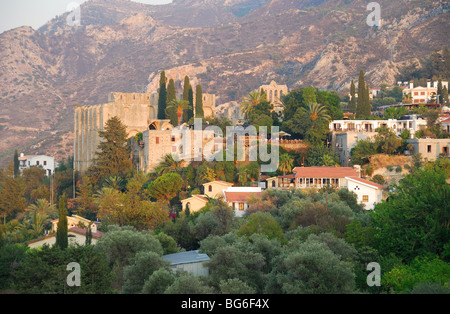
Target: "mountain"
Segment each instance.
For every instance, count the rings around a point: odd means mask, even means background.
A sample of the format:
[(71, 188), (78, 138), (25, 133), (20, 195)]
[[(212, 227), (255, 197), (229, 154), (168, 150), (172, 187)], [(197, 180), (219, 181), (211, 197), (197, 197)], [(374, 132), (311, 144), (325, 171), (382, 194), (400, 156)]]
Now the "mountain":
[(124, 0), (90, 0), (81, 5), (81, 26), (67, 26), (67, 12), (53, 19), (37, 30), (27, 27), (20, 27), (0, 34), (0, 165), (5, 167), (12, 158), (14, 149), (30, 154), (39, 153), (53, 155), (60, 159), (72, 154), (73, 126), (73, 106), (77, 104), (90, 105), (106, 102), (107, 94), (112, 91), (129, 92), (143, 91), (147, 86), (152, 92), (156, 90), (161, 69), (180, 83), (187, 74), (194, 83), (201, 83), (204, 92), (216, 93), (218, 104), (240, 99), (259, 86), (274, 80), (291, 88), (309, 85), (322, 89), (336, 90), (343, 94), (347, 92), (351, 79), (357, 79), (360, 68), (365, 70), (367, 80), (372, 87), (385, 83), (394, 83), (400, 67), (422, 58), (448, 44), (449, 14), (450, 5), (445, 1), (426, 1), (416, 0), (380, 1), (382, 24), (380, 28), (368, 26), (366, 22), (368, 1), (350, 0), (178, 0), (166, 5), (146, 5)]

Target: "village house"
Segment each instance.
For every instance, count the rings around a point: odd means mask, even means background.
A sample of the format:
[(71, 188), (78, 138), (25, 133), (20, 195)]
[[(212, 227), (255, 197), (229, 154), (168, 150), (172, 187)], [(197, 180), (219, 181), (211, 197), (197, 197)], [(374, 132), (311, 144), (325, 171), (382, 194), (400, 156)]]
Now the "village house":
[(44, 169), (45, 171), (46, 176), (51, 176), (55, 171), (56, 163), (54, 158), (50, 156), (42, 155), (25, 155), (21, 153), (18, 159), (19, 159), (19, 170), (22, 171), (27, 168), (32, 167), (40, 167)]
[(383, 198), (383, 192), (384, 186), (378, 184), (358, 177), (346, 177), (347, 183), (347, 190), (354, 192), (357, 196), (357, 200), (359, 204), (363, 204), (366, 210), (373, 210), (376, 204), (381, 202)]
[(329, 185), (333, 186), (337, 188), (343, 188), (348, 186), (348, 182), (347, 177), (360, 177), (360, 172), (359, 167), (296, 167), (292, 170), (295, 176), (295, 187), (300, 189), (309, 188), (317, 188), (319, 189)]
[[(68, 241), (69, 245), (84, 245), (86, 242), (86, 237), (87, 229), (82, 228), (78, 227), (72, 227), (68, 229)], [(26, 242), (29, 248), (36, 248), (40, 247), (44, 245), (53, 246), (56, 242), (56, 232), (48, 235), (35, 239)], [(92, 235), (91, 244), (94, 246), (103, 235), (103, 232), (96, 230), (95, 233), (92, 229)]]
[[(414, 83), (410, 82), (408, 87), (403, 90), (403, 95), (410, 95), (412, 104), (423, 104), (427, 103), (431, 101), (437, 101), (437, 97), (438, 81), (430, 82), (432, 81), (427, 81), (427, 86), (425, 87), (420, 86), (414, 87)], [(441, 81), (443, 88), (444, 86), (448, 89), (448, 81)], [(443, 100), (438, 100), (441, 101)]]
[(223, 190), (223, 198), (226, 204), (234, 209), (236, 217), (242, 217), (245, 213), (248, 207), (248, 201), (252, 198), (257, 197), (255, 198), (260, 198), (262, 194), (262, 187), (229, 187), (225, 190)]
[(188, 208), (190, 213), (196, 212), (198, 211), (205, 206), (206, 206), (209, 201), (207, 197), (204, 195), (192, 195), (191, 197), (181, 200), (182, 206), (182, 210), (184, 211)]
[(361, 178), (359, 165), (352, 167), (295, 167), (292, 174), (274, 177), (266, 179), (267, 184), (267, 188), (284, 189), (289, 189), (293, 188), (304, 189), (312, 188), (319, 189), (329, 186), (334, 187), (338, 189), (345, 188), (355, 193), (359, 204), (363, 204), (366, 210), (372, 210), (377, 202), (381, 202), (383, 195), (383, 186)]
[(406, 141), (413, 146), (412, 154), (421, 154), (422, 158), (426, 159), (429, 161), (433, 161), (442, 156), (446, 157), (450, 157), (450, 139), (443, 139), (423, 138), (419, 139), (415, 138), (416, 139), (410, 139)]
[(226, 189), (229, 187), (233, 186), (234, 184), (229, 182), (218, 180), (217, 180), (203, 184), (204, 192), (204, 194), (211, 198), (217, 199), (222, 197), (223, 195), (222, 191)]

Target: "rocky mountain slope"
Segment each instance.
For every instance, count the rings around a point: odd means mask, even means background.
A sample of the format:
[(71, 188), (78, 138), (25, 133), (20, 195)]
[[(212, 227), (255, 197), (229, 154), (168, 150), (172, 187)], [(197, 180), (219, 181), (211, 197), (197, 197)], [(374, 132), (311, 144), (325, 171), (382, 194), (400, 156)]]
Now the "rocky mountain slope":
[(168, 76), (181, 81), (186, 74), (202, 85), (204, 92), (216, 93), (218, 104), (239, 99), (260, 85), (275, 80), (292, 88), (308, 85), (345, 92), (352, 78), (357, 80), (359, 69), (364, 69), (369, 83), (374, 87), (382, 83), (393, 83), (400, 67), (448, 45), (449, 13), (450, 5), (445, 1), (430, 1), (414, 0), (380, 1), (382, 24), (380, 28), (369, 27), (366, 23), (368, 1), (350, 0), (177, 0), (167, 5), (152, 6), (121, 0), (90, 0), (81, 5), (81, 26), (71, 27), (66, 24), (67, 13), (52, 20), (38, 30), (27, 27), (21, 27), (0, 34), (0, 166), (6, 166), (16, 148), (28, 154), (38, 153), (54, 155), (59, 159), (72, 154), (73, 108), (74, 104), (98, 104), (106, 101), (107, 94), (112, 91), (129, 92), (143, 91), (147, 86), (151, 92), (157, 88), (160, 71), (165, 69)]

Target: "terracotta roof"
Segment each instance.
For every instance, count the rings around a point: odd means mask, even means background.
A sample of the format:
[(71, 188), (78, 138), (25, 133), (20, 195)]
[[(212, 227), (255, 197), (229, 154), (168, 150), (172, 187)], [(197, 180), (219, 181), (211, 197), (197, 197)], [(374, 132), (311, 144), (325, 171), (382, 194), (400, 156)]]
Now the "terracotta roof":
[(314, 178), (335, 178), (354, 177), (358, 177), (359, 173), (355, 169), (351, 167), (297, 167), (293, 170), (295, 177)]
[(230, 192), (224, 191), (225, 198), (227, 202), (245, 202), (253, 195), (260, 198), (262, 194), (262, 192)]
[[(81, 228), (77, 227), (73, 227), (68, 230), (70, 232), (74, 232), (79, 234), (86, 235), (87, 231), (88, 230)], [(92, 237), (94, 238), (98, 238), (102, 237), (104, 233), (100, 231), (96, 231), (98, 232), (92, 232)]]
[(217, 183), (225, 185), (231, 186), (234, 184), (232, 183), (220, 180), (216, 180), (214, 181), (208, 182), (202, 185), (205, 185), (213, 183)]
[(441, 123), (450, 123), (450, 118), (446, 118), (448, 119), (443, 120)]
[[(27, 244), (31, 244), (37, 242), (54, 237), (56, 237), (56, 233), (51, 233), (53, 234), (46, 235), (26, 242)], [(68, 232), (72, 232), (84, 235), (86, 234), (87, 230), (82, 228), (77, 227), (73, 227), (69, 229), (68, 228)], [(93, 238), (101, 238), (104, 234), (103, 232), (97, 231), (98, 232), (93, 232), (92, 235)]]
[(206, 202), (208, 202), (208, 199), (203, 195), (193, 195), (190, 197), (182, 200), (182, 202), (185, 201), (189, 200), (193, 198), (196, 198)]
[(385, 188), (385, 186), (383, 186), (374, 182), (370, 181), (357, 177), (346, 177), (346, 179), (354, 180), (355, 181), (371, 186), (376, 188), (381, 189)]

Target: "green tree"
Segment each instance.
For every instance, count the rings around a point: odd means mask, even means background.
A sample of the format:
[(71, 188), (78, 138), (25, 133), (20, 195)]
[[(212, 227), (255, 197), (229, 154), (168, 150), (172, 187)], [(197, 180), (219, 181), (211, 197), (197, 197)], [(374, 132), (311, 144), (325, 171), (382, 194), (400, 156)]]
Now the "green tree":
[(133, 259), (138, 252), (153, 252), (162, 257), (163, 249), (160, 243), (150, 231), (137, 231), (136, 228), (129, 226), (120, 227), (118, 226), (110, 225), (104, 235), (97, 243), (95, 247), (98, 251), (103, 253), (107, 261), (111, 266), (116, 276), (115, 279), (115, 286), (121, 288), (123, 283), (123, 273), (125, 266), (133, 264)]
[(176, 114), (178, 122), (178, 126), (180, 126), (182, 122), (182, 118), (185, 113), (185, 112), (189, 105), (189, 102), (184, 100), (179, 100), (175, 99), (170, 102), (167, 108), (169, 110), (174, 110)]
[(173, 284), (175, 280), (175, 275), (171, 271), (164, 268), (159, 268), (158, 270), (154, 271), (151, 275), (145, 282), (142, 291), (143, 294), (163, 294), (167, 288)]
[(420, 168), (402, 179), (390, 195), (388, 202), (382, 202), (376, 205), (375, 210), (371, 213), (373, 220), (373, 225), (376, 231), (374, 235), (374, 247), (382, 254), (387, 255), (392, 252), (408, 263), (417, 256), (430, 253), (439, 255), (443, 253), (445, 244), (449, 238), (448, 222), (450, 218), (450, 213), (448, 201), (448, 196), (450, 192), (450, 186), (446, 181), (447, 176), (443, 170), (438, 168), (426, 169)]
[(165, 119), (166, 117), (167, 97), (167, 89), (166, 85), (167, 83), (167, 79), (165, 75), (165, 71), (162, 71), (160, 77), (159, 91), (158, 102), (158, 111), (157, 118), (160, 119)]
[(325, 243), (314, 240), (308, 240), (295, 246), (277, 259), (276, 265), (269, 277), (266, 292), (271, 293), (306, 294), (330, 294), (337, 293), (342, 294), (355, 292), (355, 276), (352, 263), (341, 258), (339, 254), (334, 253)]
[(191, 86), (189, 77), (186, 75), (184, 79), (183, 89), (183, 93), (182, 100), (185, 100), (183, 101), (187, 102), (186, 108), (184, 108), (183, 115), (183, 120), (184, 122), (188, 122), (190, 118), (188, 111), (190, 111), (189, 106), (192, 105), (191, 99), (189, 94), (192, 89), (192, 86)]
[(133, 262), (129, 265), (124, 268), (124, 283), (122, 289), (122, 293), (128, 294), (139, 293), (142, 291), (146, 280), (158, 269), (168, 267), (168, 262), (163, 259), (160, 255), (154, 252), (140, 251), (132, 258)]
[(24, 196), (25, 192), (25, 185), (22, 177), (14, 178), (13, 163), (11, 162), (9, 167), (4, 175), (0, 175), (0, 211), (3, 217), (3, 223), (6, 224), (7, 217), (11, 217), (17, 214), (22, 212), (27, 206), (27, 202)]
[(356, 112), (356, 118), (358, 119), (362, 119), (367, 118), (371, 116), (371, 109), (370, 105), (368, 87), (366, 84), (363, 70), (361, 70), (360, 73), (358, 85), (358, 98)]
[(103, 131), (99, 131), (100, 141), (93, 164), (88, 170), (88, 174), (90, 182), (96, 185), (99, 185), (100, 181), (109, 176), (124, 177), (128, 177), (131, 173), (133, 169), (130, 157), (130, 148), (127, 141), (127, 134), (126, 127), (118, 117), (111, 117), (106, 123)]
[(353, 80), (351, 81), (350, 94), (350, 100), (348, 106), (348, 108), (349, 112), (354, 113), (356, 113), (357, 104), (356, 101), (356, 88)]
[(68, 232), (67, 209), (67, 198), (65, 194), (63, 194), (59, 199), (59, 220), (57, 225), (56, 240), (55, 245), (61, 249), (63, 250), (67, 248), (68, 246)]
[(278, 166), (279, 172), (280, 170), (283, 174), (284, 175), (287, 173), (291, 172), (293, 168), (294, 160), (289, 154), (285, 153), (281, 155), (280, 158)]
[(14, 177), (17, 177), (19, 174), (19, 156), (18, 151), (19, 150), (15, 149), (13, 162), (14, 166)]
[(203, 94), (202, 89), (200, 85), (198, 85), (196, 86), (195, 109), (195, 117), (198, 118), (204, 118), (203, 103)]
[(237, 233), (240, 236), (246, 236), (248, 237), (255, 233), (265, 234), (269, 239), (276, 239), (282, 242), (286, 240), (283, 234), (282, 228), (275, 218), (274, 218), (268, 213), (258, 212), (250, 215), (247, 220), (240, 228)]
[[(173, 101), (177, 99), (175, 84), (173, 79), (170, 79), (168, 84), (167, 91), (167, 106), (169, 106)], [(178, 122), (177, 115), (175, 108), (171, 107), (172, 108), (167, 107), (166, 110), (166, 118), (170, 120), (172, 125), (176, 126)]]
[(156, 198), (154, 199), (166, 201), (170, 208), (170, 202), (180, 191), (183, 184), (183, 180), (179, 174), (173, 173), (166, 173), (150, 183), (148, 187), (148, 192), (150, 196)]

